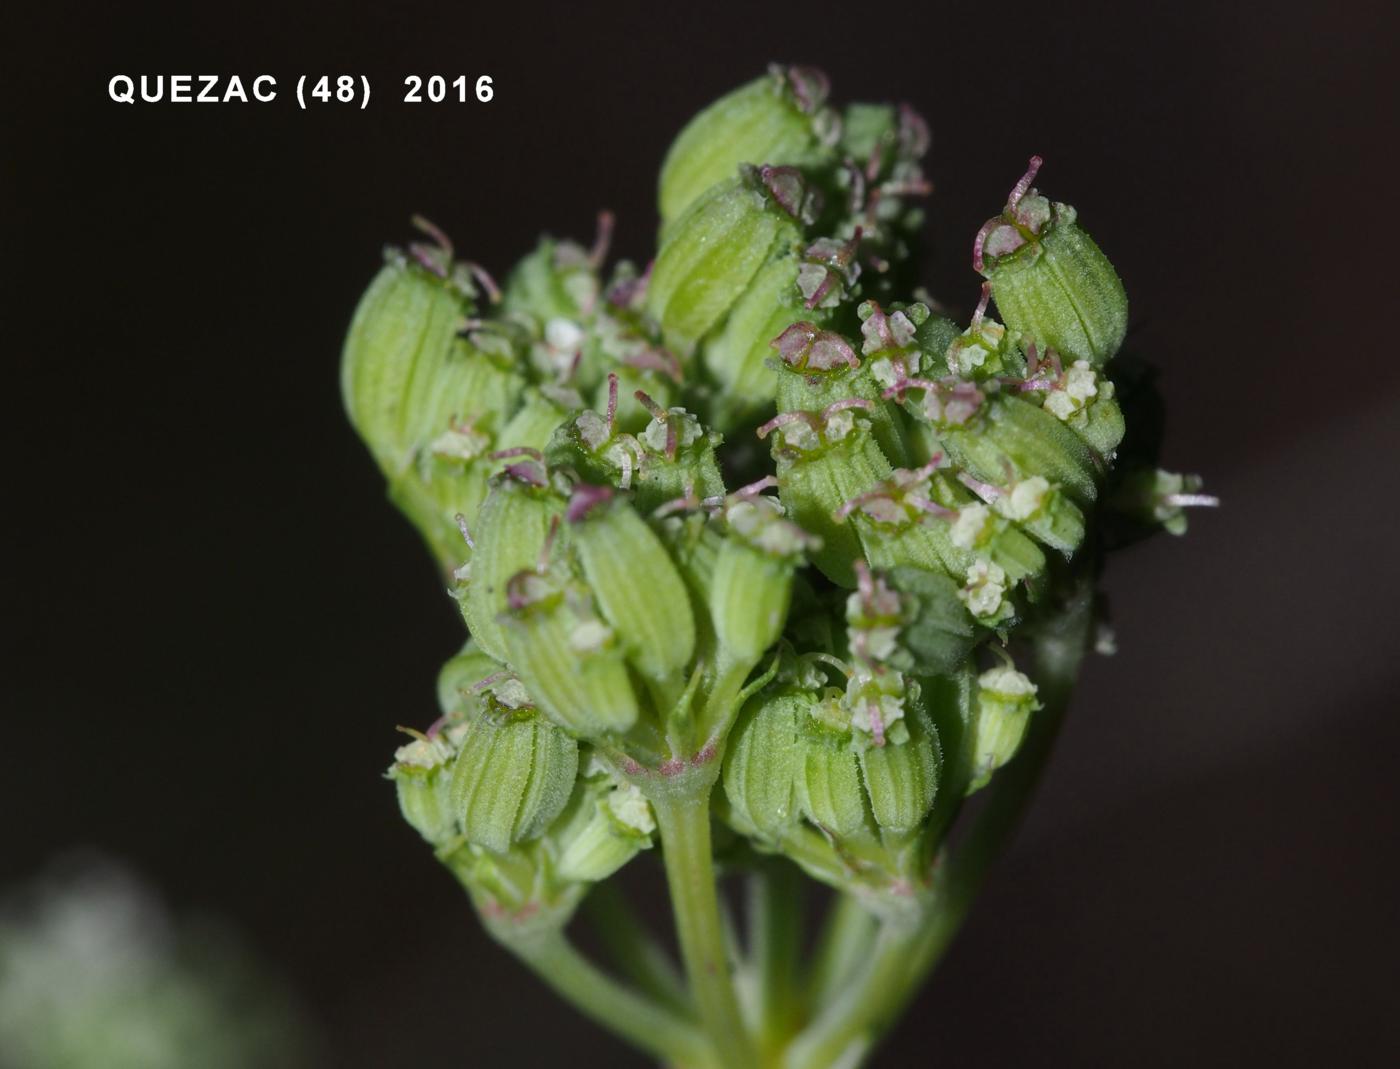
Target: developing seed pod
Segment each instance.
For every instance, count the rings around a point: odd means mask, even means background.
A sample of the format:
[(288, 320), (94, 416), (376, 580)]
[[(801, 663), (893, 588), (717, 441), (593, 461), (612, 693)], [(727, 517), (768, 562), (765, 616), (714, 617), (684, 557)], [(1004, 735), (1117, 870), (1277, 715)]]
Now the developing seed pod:
[(797, 804), (803, 815), (828, 834), (840, 838), (852, 836), (866, 827), (867, 800), (861, 779), (857, 755), (852, 745), (851, 714), (841, 706), (839, 695), (833, 695), (808, 706), (806, 716), (798, 719), (799, 754), (795, 779)]
[[(1072, 414), (1065, 422), (1089, 447), (1107, 460), (1112, 460), (1126, 433), (1126, 424), (1121, 410), (1114, 396), (1108, 395), (1100, 398), (1091, 405)], [(1113, 384), (1104, 379), (1100, 385), (1100, 392), (1106, 386), (1110, 388)]]
[(859, 752), (861, 770), (875, 821), (884, 830), (905, 835), (917, 829), (932, 808), (939, 783), (942, 759), (936, 728), (922, 708), (916, 705), (904, 715), (905, 735), (902, 741), (889, 740), (885, 745), (868, 747)]
[(468, 340), (456, 339), (453, 356), (441, 375), (436, 400), (439, 409), (452, 405), (454, 413), (446, 417), (440, 433), (420, 449), (412, 467), (389, 481), (389, 497), (416, 525), (446, 571), (456, 567), (470, 557), (470, 549), (461, 534), (458, 516), (472, 522), (487, 492), (493, 452), (522, 443), (507, 415), (516, 407), (524, 379), (512, 353), (494, 345), (479, 331)]
[(458, 336), (465, 318), (474, 312), (474, 288), (466, 265), (452, 265), (449, 250), (412, 246), (414, 257), (394, 250), (360, 302), (346, 340), (342, 361), (342, 392), (352, 423), (373, 453), (388, 482), (390, 498), (417, 527), (446, 571), (460, 565), (470, 553), (457, 531), (456, 515), (472, 517), (484, 496), (488, 454), (498, 447), (497, 436), (523, 382), (513, 350), (498, 337), (477, 330), (468, 338)]
[(1037, 687), (1024, 675), (1008, 664), (982, 672), (977, 681), (975, 724), (972, 728), (972, 776), (966, 793), (971, 794), (987, 784), (995, 771), (1004, 765), (1014, 756), (1024, 737), (1031, 714), (1041, 707), (1036, 697)]
[(433, 735), (413, 732), (414, 740), (398, 748), (387, 776), (394, 781), (401, 812), (405, 820), (431, 845), (439, 847), (452, 841), (458, 835), (458, 826), (450, 797), (451, 767), (456, 755), (455, 741), (462, 726), (457, 724), (454, 729)]
[(582, 485), (575, 488), (567, 514), (574, 548), (587, 581), (605, 619), (617, 635), (631, 663), (652, 682), (673, 682), (684, 673), (696, 647), (693, 614), (686, 588), (661, 539), (627, 502), (615, 499), (609, 487)]
[(834, 163), (835, 153), (832, 143), (839, 130), (834, 117), (824, 105), (830, 88), (825, 75), (813, 68), (771, 66), (768, 75), (731, 92), (696, 115), (672, 143), (660, 172), (659, 205), (664, 229), (715, 184), (733, 177), (740, 163), (807, 166)]
[(659, 251), (646, 292), (645, 309), (660, 324), (668, 349), (687, 359), (702, 337), (721, 322), (749, 286), (765, 262), (800, 239), (800, 223), (810, 217), (811, 197), (799, 173), (787, 168), (749, 169), (738, 177), (720, 184), (692, 205), (667, 232)]
[(518, 573), (536, 567), (565, 509), (565, 500), (548, 485), (543, 466), (529, 460), (511, 466), (493, 481), (493, 486), (480, 511), (474, 535), (476, 548), (469, 566), (459, 573), (458, 601), (466, 623), (479, 648), (497, 661), (509, 662), (498, 619), (508, 608), (508, 582)]
[(639, 712), (622, 647), (607, 624), (598, 616), (589, 591), (583, 586), (532, 570), (519, 573), (507, 584), (509, 609), (501, 617), (501, 634), (510, 662), (541, 708), (558, 724), (576, 736), (595, 739), (612, 732), (626, 732), (637, 720)]
[(866, 412), (874, 406), (868, 401), (854, 399), (834, 403), (819, 413), (784, 412), (758, 430), (760, 439), (772, 434), (780, 497), (789, 519), (821, 541), (811, 552), (811, 560), (829, 579), (844, 587), (856, 586), (852, 563), (862, 555), (861, 543), (853, 527), (835, 518), (844, 503), (890, 474), (890, 465), (874, 439)]
[(423, 450), (411, 468), (388, 481), (388, 497), (421, 534), (442, 569), (450, 573), (470, 558), (470, 547), (463, 537), (457, 517), (474, 518), (487, 492), (493, 436), (480, 425), (455, 423), (446, 429)]
[(796, 780), (803, 757), (797, 730), (815, 699), (811, 694), (795, 691), (761, 692), (749, 700), (741, 711), (727, 743), (722, 776), (731, 819), (742, 833), (759, 835), (776, 844), (801, 816), (796, 799)]
[[(986, 483), (1005, 478), (1009, 470), (1017, 480), (1039, 475), (1060, 486), (1073, 501), (1084, 505), (1096, 500), (1098, 468), (1092, 452), (1074, 432), (1045, 410), (1018, 396), (1001, 393), (983, 395), (973, 387), (980, 399), (968, 399), (973, 408), (965, 416), (944, 393), (926, 391), (922, 414), (937, 426), (937, 437), (953, 462)], [(953, 394), (963, 387), (952, 387)]]
[(385, 264), (359, 302), (345, 342), (341, 366), (343, 399), (351, 421), (385, 472), (394, 475), (408, 468), (418, 447), (439, 433), (451, 412), (439, 409), (438, 378), (451, 357), (463, 317), (474, 309), (470, 288), (465, 292), (397, 250), (388, 251)]
[(652, 846), (656, 825), (650, 804), (635, 785), (620, 781), (603, 768), (594, 758), (590, 763), (592, 767), (581, 777), (568, 809), (550, 835), (558, 849), (557, 874), (563, 880), (598, 883), (615, 873), (639, 852)]
[(1051, 202), (1031, 187), (1042, 160), (1032, 156), (1029, 169), (1013, 190), (1002, 213), (985, 223), (974, 244), (974, 268), (988, 278), (1001, 318), (1015, 334), (1029, 334), (1042, 349), (1049, 347), (1067, 357), (1101, 367), (1119, 350), (1127, 329), (1127, 298), (1115, 270), (1090, 237), (1077, 224), (1075, 210), (1066, 204)]
[(484, 711), (466, 728), (452, 772), (451, 801), (467, 841), (501, 854), (514, 843), (536, 838), (558, 817), (570, 797), (578, 765), (577, 742), (540, 716), (517, 680), (499, 680), (486, 699)]
[(795, 249), (782, 248), (762, 267), (730, 311), (721, 329), (703, 342), (700, 356), (706, 372), (715, 382), (720, 392), (713, 405), (714, 425), (724, 431), (739, 425), (773, 405), (778, 390), (778, 374), (768, 365), (773, 355), (771, 342), (800, 319), (824, 321), (827, 313), (808, 311), (797, 287), (799, 259)]
[(722, 651), (739, 663), (755, 663), (780, 636), (787, 618), (795, 570), (805, 550), (816, 545), (816, 541), (794, 524), (784, 519), (777, 503), (756, 493), (731, 498), (724, 513), (728, 532), (716, 558), (708, 607)]

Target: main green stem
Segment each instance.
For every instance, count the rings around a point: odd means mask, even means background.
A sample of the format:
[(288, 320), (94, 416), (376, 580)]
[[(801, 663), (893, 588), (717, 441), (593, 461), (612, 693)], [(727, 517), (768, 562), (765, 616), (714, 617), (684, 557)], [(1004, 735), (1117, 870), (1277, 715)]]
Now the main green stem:
[(758, 1064), (752, 1040), (746, 1028), (736, 998), (720, 913), (711, 847), (709, 789), (692, 796), (652, 798), (663, 848), (664, 860), (680, 946), (692, 992), (702, 1023), (726, 1069), (748, 1069)]

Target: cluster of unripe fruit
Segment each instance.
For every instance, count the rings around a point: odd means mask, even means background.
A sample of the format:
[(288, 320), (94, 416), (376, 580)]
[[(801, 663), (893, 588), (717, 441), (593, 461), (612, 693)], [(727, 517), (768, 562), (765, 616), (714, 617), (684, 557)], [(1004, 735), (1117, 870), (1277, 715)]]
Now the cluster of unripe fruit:
[[(1003, 647), (1048, 604), (1082, 586), (1082, 560), (1126, 425), (1105, 367), (1124, 341), (1128, 307), (1118, 276), (1069, 208), (1034, 189), (1038, 158), (972, 244), (983, 296), (967, 325), (954, 324), (910, 279), (928, 133), (907, 107), (829, 104), (820, 73), (778, 68), (701, 112), (675, 141), (660, 175), (660, 246), (645, 271), (623, 262), (606, 271), (608, 217), (593, 247), (546, 239), (499, 286), (425, 223), (431, 241), (392, 251), (357, 310), (344, 353), (344, 397), (353, 422), (380, 464), (393, 499), (419, 529), (450, 580), (472, 638), (442, 672), (442, 720), (399, 750), (392, 772), (405, 815), (462, 880), (489, 921), (566, 915), (590, 883), (605, 878), (654, 839), (653, 801), (714, 790), (713, 814), (755, 850), (780, 853), (879, 912), (896, 913), (915, 900), (958, 805), (1014, 754), (1039, 699)], [(1170, 493), (1142, 499), (1171, 513)]]

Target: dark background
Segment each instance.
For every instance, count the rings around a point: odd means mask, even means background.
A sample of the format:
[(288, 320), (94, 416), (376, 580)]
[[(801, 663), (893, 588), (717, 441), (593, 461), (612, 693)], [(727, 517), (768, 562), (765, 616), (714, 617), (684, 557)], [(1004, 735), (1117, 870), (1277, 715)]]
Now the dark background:
[[(340, 412), (337, 377), (340, 337), (386, 241), (405, 240), (413, 210), (441, 223), (465, 253), (502, 273), (544, 231), (589, 238), (597, 207), (618, 211), (620, 252), (644, 257), (652, 235), (654, 174), (670, 137), (697, 108), (777, 59), (822, 65), (841, 99), (908, 99), (932, 126), (929, 284), (949, 304), (973, 303), (970, 239), (1036, 151), (1046, 157), (1040, 187), (1072, 201), (1129, 286), (1137, 350), (1158, 364), (1170, 414), (1165, 463), (1204, 474), (1225, 507), (1115, 560), (1107, 577), (1122, 652), (1092, 661), (1037, 806), (940, 971), (886, 1048), (882, 1065), (1378, 1065), (1394, 1054), (1400, 886), (1396, 857), (1397, 663), (1397, 393), (1393, 69), (1397, 35), (1383, 4), (1331, 3), (1302, 16), (1277, 5), (770, 5), (527, 9), (525, 5), (388, 3), (293, 9), (31, 5), (7, 12), (3, 67), (4, 609), (0, 883), (24, 879), (69, 846), (98, 845), (160, 885), (177, 912), (221, 913), (299, 993), (331, 1066), (642, 1065), (551, 997), (480, 933), (460, 893), (399, 819), (383, 772), (402, 724), (432, 719), (434, 671), (461, 639), (454, 608)], [(114, 105), (105, 94), (113, 73), (274, 73), (283, 93), (275, 105)], [(297, 110), (290, 93), (298, 73), (368, 73), (377, 93), (369, 110)], [(399, 104), (404, 75), (494, 76), (493, 104)]]

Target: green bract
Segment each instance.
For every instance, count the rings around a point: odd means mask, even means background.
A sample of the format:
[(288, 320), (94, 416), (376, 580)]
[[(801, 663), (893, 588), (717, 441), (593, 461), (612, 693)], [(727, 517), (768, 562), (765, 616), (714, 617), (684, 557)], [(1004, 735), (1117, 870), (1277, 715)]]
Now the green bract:
[[(939, 952), (1037, 772), (1092, 631), (1104, 553), (1157, 525), (1180, 534), (1186, 506), (1212, 503), (1194, 478), (1157, 469), (1145, 376), (1122, 375), (1111, 362), (1126, 335), (1127, 305), (1118, 276), (1069, 208), (1031, 189), (1039, 159), (971, 244), (981, 287), (954, 296), (975, 307), (966, 317), (922, 291), (915, 276), (928, 127), (909, 107), (828, 104), (826, 78), (805, 68), (776, 68), (702, 111), (675, 140), (660, 174), (660, 238), (649, 268), (607, 260), (612, 214), (602, 213), (591, 245), (545, 237), (497, 285), (426, 222), (430, 242), (390, 251), (355, 313), (342, 357), (344, 404), (398, 503), (448, 575), (470, 638), (438, 676), (439, 719), (398, 749), (390, 772), (404, 817), (463, 885), (491, 933), (567, 997), (666, 1063), (701, 1069), (854, 1067)], [(589, 889), (659, 842), (687, 980), (604, 890), (595, 902), (616, 970), (594, 968), (564, 930)], [(787, 881), (803, 873), (835, 889), (839, 903), (801, 984), (791, 983), (804, 939)], [(756, 912), (741, 948), (720, 911), (714, 857), (750, 876)], [(984, 788), (998, 796), (969, 819), (962, 800)]]

